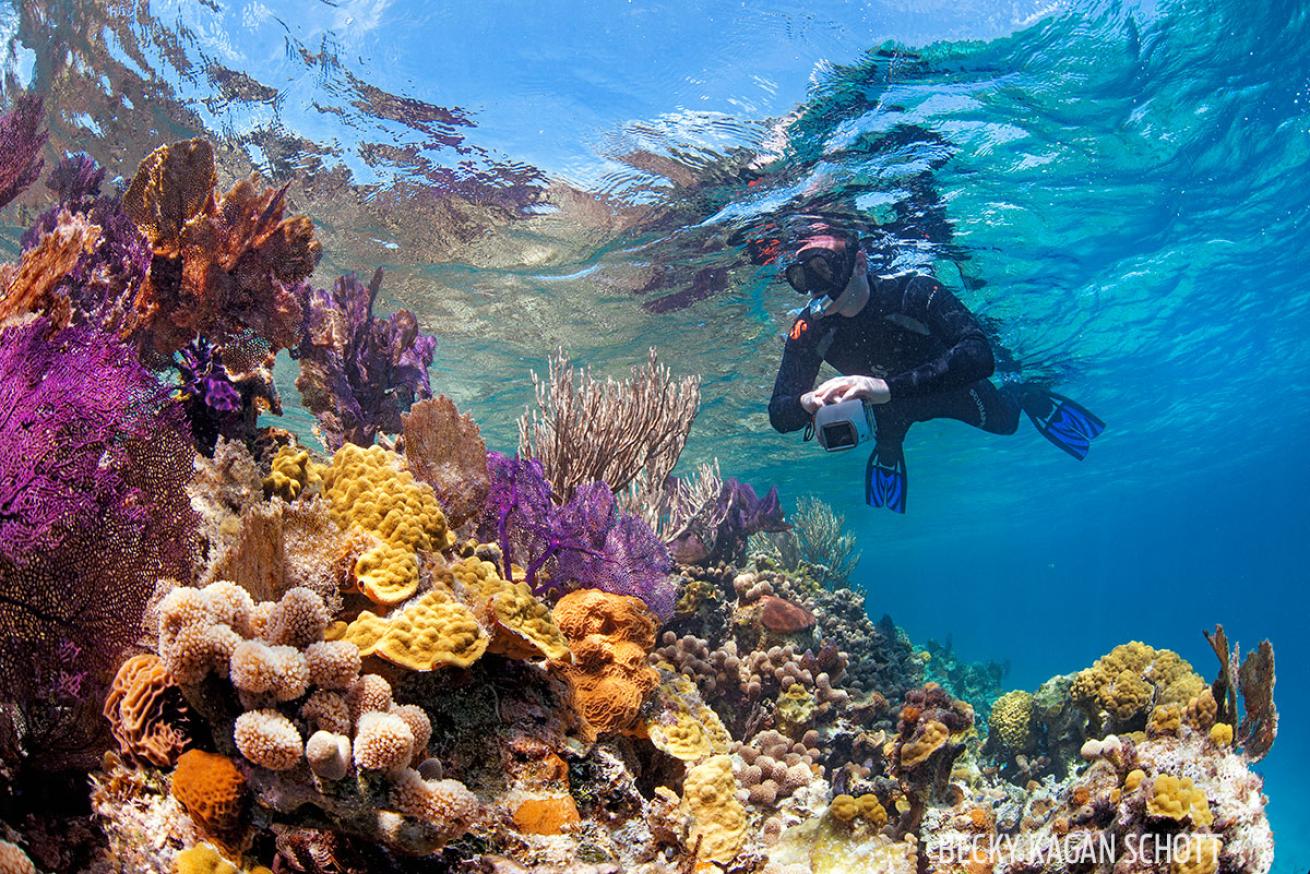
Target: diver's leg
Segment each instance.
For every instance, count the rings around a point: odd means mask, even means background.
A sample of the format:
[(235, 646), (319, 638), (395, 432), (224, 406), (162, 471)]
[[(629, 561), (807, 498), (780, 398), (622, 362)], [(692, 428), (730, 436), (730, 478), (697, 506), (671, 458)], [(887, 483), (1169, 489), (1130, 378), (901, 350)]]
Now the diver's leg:
[(953, 419), (994, 434), (1011, 435), (1017, 430), (1021, 405), (1019, 395), (1009, 386), (1000, 390), (988, 380), (980, 380), (962, 389), (930, 395), (901, 402), (905, 415), (914, 422), (943, 418)]

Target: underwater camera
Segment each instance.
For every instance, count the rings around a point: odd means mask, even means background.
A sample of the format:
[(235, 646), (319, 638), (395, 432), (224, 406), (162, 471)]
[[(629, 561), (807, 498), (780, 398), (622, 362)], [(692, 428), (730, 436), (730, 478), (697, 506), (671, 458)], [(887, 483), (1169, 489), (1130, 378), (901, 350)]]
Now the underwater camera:
[(829, 452), (851, 449), (870, 439), (875, 430), (871, 407), (859, 398), (821, 407), (816, 411), (805, 436), (807, 440), (816, 436), (819, 444)]

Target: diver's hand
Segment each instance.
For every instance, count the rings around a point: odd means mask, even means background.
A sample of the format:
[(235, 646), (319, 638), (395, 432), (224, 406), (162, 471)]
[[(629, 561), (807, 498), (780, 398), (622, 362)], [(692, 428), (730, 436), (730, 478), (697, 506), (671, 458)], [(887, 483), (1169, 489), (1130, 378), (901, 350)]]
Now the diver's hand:
[(821, 407), (823, 406), (823, 402), (817, 397), (815, 392), (807, 392), (801, 396), (800, 403), (803, 409), (807, 414), (812, 415)]
[(818, 387), (813, 394), (824, 404), (840, 403), (847, 400), (862, 399), (876, 405), (887, 403), (890, 399), (890, 390), (885, 380), (866, 376), (844, 376), (830, 379)]

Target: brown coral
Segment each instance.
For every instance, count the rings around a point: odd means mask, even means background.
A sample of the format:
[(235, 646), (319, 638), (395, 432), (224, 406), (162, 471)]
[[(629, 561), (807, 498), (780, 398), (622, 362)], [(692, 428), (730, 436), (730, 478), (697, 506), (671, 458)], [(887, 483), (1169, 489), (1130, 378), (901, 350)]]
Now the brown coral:
[(222, 847), (231, 851), (237, 851), (243, 841), (246, 828), (248, 808), (244, 777), (229, 758), (200, 750), (191, 750), (182, 754), (172, 777), (172, 792), (203, 832)]
[(546, 835), (554, 835), (562, 833), (567, 827), (579, 822), (580, 818), (576, 805), (572, 797), (568, 795), (526, 799), (519, 804), (513, 813), (513, 819), (519, 831), (525, 834)]
[(813, 628), (816, 622), (815, 616), (809, 610), (777, 596), (765, 595), (760, 600), (761, 607), (760, 618), (761, 625), (770, 632), (782, 635), (796, 634)]
[(150, 333), (156, 352), (167, 353), (180, 348), (198, 333), (221, 340), (248, 330), (265, 339), (273, 350), (294, 346), (299, 340), (303, 312), (298, 285), (309, 276), (322, 252), (307, 216), (284, 217), (286, 189), (261, 189), (253, 178), (239, 180), (223, 195), (214, 190), (217, 179), (212, 146), (197, 139), (158, 148), (142, 162), (121, 204), (151, 244), (157, 259), (138, 298), (137, 307), (151, 323)]
[(189, 743), (182, 721), (186, 713), (185, 699), (158, 657), (152, 654), (141, 654), (128, 659), (117, 672), (104, 706), (104, 712), (122, 752), (130, 758), (143, 760), (162, 767), (171, 767)]
[(656, 622), (643, 601), (635, 597), (611, 594), (594, 589), (584, 589), (564, 595), (552, 610), (552, 616), (557, 626), (570, 641), (583, 639), (591, 635), (601, 635), (616, 640), (631, 642), (648, 651), (654, 648)]
[(68, 299), (56, 300), (53, 293), (56, 287), (76, 265), (83, 254), (92, 251), (101, 236), (101, 226), (89, 223), (84, 216), (63, 210), (58, 217), (56, 227), (41, 236), (37, 244), (25, 252), (17, 265), (0, 265), (0, 324), (12, 317), (30, 312), (44, 312), (50, 314), (56, 327), (66, 327), (72, 312)]
[(486, 448), (477, 426), (469, 416), (460, 414), (451, 400), (444, 395), (418, 402), (402, 417), (406, 464), (418, 479), (432, 486), (451, 526), (457, 527), (480, 513), (489, 487), (489, 479), (486, 462)]

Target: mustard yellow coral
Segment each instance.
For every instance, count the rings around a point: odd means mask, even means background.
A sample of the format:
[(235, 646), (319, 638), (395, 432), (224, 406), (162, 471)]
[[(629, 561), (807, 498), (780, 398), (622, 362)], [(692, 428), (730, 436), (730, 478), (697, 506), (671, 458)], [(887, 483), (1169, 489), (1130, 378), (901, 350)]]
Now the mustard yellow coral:
[(230, 862), (222, 857), (214, 848), (207, 845), (199, 845), (182, 851), (174, 858), (173, 874), (239, 874), (239, 869)]
[(694, 683), (683, 675), (663, 671), (663, 680), (656, 692), (655, 699), (660, 712), (646, 727), (652, 744), (667, 754), (686, 762), (695, 762), (714, 754), (727, 753), (731, 738), (722, 722), (714, 711), (704, 704)]
[(734, 858), (742, 847), (746, 832), (746, 811), (736, 796), (738, 785), (732, 770), (732, 759), (724, 754), (710, 758), (688, 770), (684, 783), (684, 802), (693, 822), (690, 832), (691, 846), (699, 846), (698, 856), (700, 860), (726, 864)]
[(1209, 732), (1209, 737), (1212, 743), (1219, 747), (1228, 747), (1232, 745), (1233, 741), (1233, 729), (1232, 725), (1225, 723), (1215, 723), (1211, 728)]
[(350, 443), (338, 451), (323, 472), (323, 491), (330, 503), (334, 520), (343, 528), (365, 533), (379, 541), (360, 556), (355, 565), (355, 577), (363, 593), (375, 602), (390, 605), (399, 603), (413, 595), (419, 583), (417, 552), (441, 550), (453, 545), (454, 535), (448, 529), (445, 517), (431, 487), (414, 479), (397, 454), (375, 446), (365, 449)]
[(1165, 774), (1155, 778), (1147, 805), (1147, 812), (1154, 816), (1180, 821), (1189, 818), (1193, 826), (1206, 827), (1212, 824), (1213, 818), (1204, 791), (1194, 785), (1190, 778)]
[(386, 632), (372, 648), (373, 653), (397, 665), (416, 671), (426, 671), (445, 666), (468, 667), (487, 650), (488, 639), (472, 613), (441, 590), (435, 589), (426, 593), (414, 603), (386, 620)]
[(314, 464), (308, 450), (291, 445), (284, 445), (279, 448), (272, 461), (270, 473), (263, 479), (262, 484), (266, 494), (279, 496), (289, 501), (298, 497), (305, 489), (319, 481), (318, 465)]
[(1163, 705), (1154, 708), (1151, 712), (1148, 722), (1147, 731), (1149, 737), (1156, 737), (1170, 735), (1177, 735), (1182, 725), (1182, 711), (1176, 705)]
[(856, 799), (848, 794), (839, 794), (832, 799), (829, 806), (829, 811), (834, 817), (843, 822), (851, 822), (859, 813), (859, 806)]
[(798, 736), (813, 720), (818, 705), (813, 694), (800, 684), (793, 683), (790, 687), (779, 695), (775, 709), (780, 729), (793, 737)]
[(1032, 741), (1033, 695), (1025, 691), (1017, 690), (1004, 694), (994, 702), (989, 719), (989, 728), (1000, 747), (1010, 753), (1021, 753), (1027, 751)]
[(1223, 842), (1219, 837), (1194, 835), (1178, 848), (1171, 865), (1171, 874), (1215, 874), (1219, 866), (1219, 858), (1223, 848)]
[(535, 597), (527, 583), (507, 581), (501, 577), (493, 563), (470, 556), (453, 564), (448, 571), (449, 579), (473, 601), (484, 604), (486, 618), (493, 631), (489, 651), (511, 658), (524, 659), (546, 658), (555, 661), (572, 659), (568, 641), (551, 617), (550, 607)]
[(1193, 670), (1190, 664), (1170, 650), (1158, 650), (1140, 642), (1135, 641), (1119, 646), (1076, 675), (1070, 691), (1072, 699), (1090, 709), (1102, 711), (1120, 722), (1127, 722), (1143, 716), (1155, 705), (1184, 706), (1205, 689), (1205, 683)]

